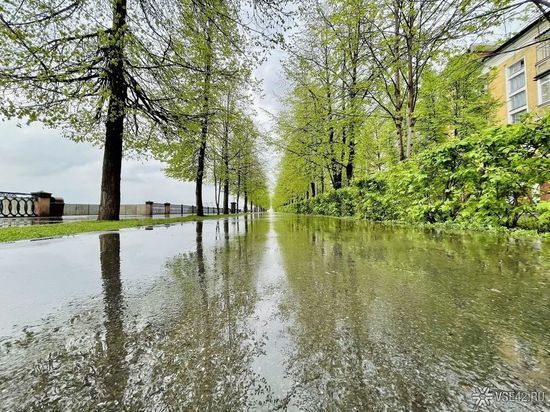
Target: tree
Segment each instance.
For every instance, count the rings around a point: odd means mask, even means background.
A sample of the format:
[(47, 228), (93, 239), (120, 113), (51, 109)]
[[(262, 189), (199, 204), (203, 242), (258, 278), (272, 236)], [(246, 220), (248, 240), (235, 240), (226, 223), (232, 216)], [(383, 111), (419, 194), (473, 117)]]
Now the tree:
[(284, 66), (286, 77), (292, 85), (292, 91), (286, 101), (290, 109), (288, 113), (283, 113), (279, 121), (280, 147), (304, 156), (312, 163), (317, 164), (325, 170), (334, 188), (341, 188), (344, 166), (342, 159), (344, 146), (341, 141), (344, 131), (338, 127), (338, 94), (341, 90), (337, 83), (337, 53), (333, 33), (319, 22), (324, 12), (318, 5), (306, 13), (306, 31), (292, 39), (293, 46), (290, 50), (290, 56)]
[[(119, 218), (121, 169), (123, 152), (136, 151), (140, 153), (148, 150), (151, 142), (161, 137), (179, 135), (182, 129), (194, 128), (195, 118), (184, 110), (189, 102), (181, 92), (182, 75), (203, 74), (202, 85), (208, 86), (208, 36), (225, 36), (235, 49), (242, 47), (226, 28), (234, 26), (238, 32), (247, 28), (247, 22), (240, 18), (242, 5), (252, 8), (257, 37), (273, 40), (268, 32), (284, 19), (283, 0), (268, 2), (260, 1), (218, 0), (207, 3), (190, 0), (165, 0), (160, 8), (158, 1), (142, 0), (128, 4), (126, 0), (61, 0), (54, 2), (47, 0), (6, 0), (0, 6), (0, 86), (3, 96), (0, 106), (0, 113), (7, 118), (24, 118), (30, 121), (40, 121), (49, 126), (63, 129), (66, 135), (78, 141), (87, 140), (104, 147), (99, 219), (115, 220)], [(196, 27), (204, 22), (207, 47), (202, 50), (205, 66), (196, 67), (186, 53), (194, 41), (188, 26)], [(210, 111), (206, 90), (198, 116), (202, 119), (201, 127), (202, 137), (207, 131), (207, 118)], [(201, 200), (202, 176), (200, 163), (197, 172), (197, 198)], [(206, 149), (202, 143), (197, 161), (204, 161)]]
[[(105, 0), (100, 2), (64, 0), (54, 3), (44, 0), (13, 1), (7, 0), (0, 7), (0, 55), (4, 56), (0, 70), (0, 89), (3, 93), (0, 113), (8, 118), (16, 117), (44, 123), (49, 126), (62, 128), (68, 136), (76, 140), (89, 140), (104, 147), (99, 219), (117, 220), (119, 216), (120, 200), (120, 181), (123, 150), (141, 149), (143, 144), (137, 131), (143, 127), (151, 133), (159, 132), (158, 126), (174, 119), (161, 102), (171, 97), (161, 80), (173, 64), (161, 52), (169, 47), (165, 34), (168, 29), (162, 26), (165, 18), (154, 3), (146, 0), (128, 7), (126, 0)], [(148, 27), (146, 34), (140, 25)], [(162, 98), (158, 90), (164, 90)]]
[(382, 4), (373, 2), (371, 7), (372, 13), (366, 16), (369, 20), (369, 25), (375, 29), (371, 34), (367, 43), (370, 56), (376, 67), (378, 87), (364, 89), (364, 96), (373, 99), (392, 119), (395, 125), (400, 160), (404, 160), (412, 154), (415, 138), (415, 131), (417, 119), (417, 107), (422, 76), (429, 64), (450, 48), (456, 40), (462, 40), (467, 36), (480, 33), (492, 26), (511, 8), (508, 2), (495, 1), (467, 0), (458, 2), (449, 0), (435, 2), (427, 0), (384, 0)]
[(273, 206), (276, 208), (280, 206), (285, 205), (306, 197), (305, 194), (310, 188), (310, 178), (305, 171), (307, 168), (304, 159), (300, 156), (290, 151), (286, 151), (283, 156), (278, 166), (278, 175), (273, 197)]
[(430, 67), (424, 73), (419, 96), (418, 115), (419, 148), (423, 149), (435, 143), (443, 142), (450, 137), (465, 138), (490, 126), (494, 119), (494, 112), (497, 106), (497, 102), (490, 94), (487, 87), (489, 80), (487, 75), (482, 74), (482, 64), (479, 57), (473, 54), (462, 54), (464, 55), (451, 56), (443, 70), (437, 70)]
[[(273, 204), (283, 204), (318, 195), (317, 186), (324, 186), (326, 176), (333, 189), (340, 189), (369, 174), (383, 171), (409, 159), (413, 154), (452, 137), (463, 138), (486, 127), (490, 121), (494, 103), (485, 89), (486, 79), (481, 74), (479, 62), (475, 56), (463, 55), (463, 42), (488, 31), (503, 16), (519, 10), (527, 2), (467, 0), (460, 1), (398, 0), (326, 0), (306, 2), (300, 9), (304, 30), (292, 38), (288, 58), (284, 65), (289, 92), (284, 101), (285, 107), (278, 119), (276, 145), (283, 153)], [(441, 62), (446, 62), (447, 66), (441, 70)]]
[[(174, 40), (180, 54), (188, 56), (188, 67), (180, 69), (179, 77), (190, 80), (176, 84), (179, 97), (177, 112), (189, 114), (197, 121), (177, 126), (171, 139), (158, 143), (155, 149), (155, 156), (168, 164), (166, 175), (180, 179), (195, 181), (197, 214), (203, 215), (202, 189), (206, 179), (212, 178), (215, 186), (215, 199), (219, 210), (222, 187), (224, 192), (223, 207), (224, 213), (228, 213), (231, 169), (230, 164), (239, 151), (231, 153), (234, 134), (237, 129), (242, 110), (248, 105), (249, 86), (254, 85), (251, 74), (252, 68), (261, 59), (266, 42), (276, 41), (265, 33), (257, 31), (245, 23), (239, 1), (218, 0), (210, 3), (192, 3), (183, 19), (187, 23), (183, 38)], [(265, 12), (284, 2), (271, 2), (267, 4), (259, 4), (256, 11)], [(281, 12), (277, 11), (273, 18), (279, 16)]]
[[(181, 36), (173, 40), (172, 47), (175, 54), (186, 57), (186, 66), (178, 68), (177, 79), (172, 86), (178, 96), (177, 101), (172, 102), (170, 110), (192, 114), (195, 121), (177, 124), (167, 140), (156, 141), (153, 150), (155, 156), (169, 165), (165, 171), (168, 176), (185, 180), (195, 180), (195, 196), (197, 215), (204, 216), (202, 190), (206, 172), (207, 151), (209, 131), (219, 96), (218, 88), (222, 85), (229, 69), (223, 62), (230, 56), (232, 50), (227, 50), (227, 33), (230, 28), (234, 34), (234, 27), (224, 27), (224, 31), (218, 30), (216, 26), (226, 23), (227, 19), (219, 17), (222, 13), (220, 8), (226, 3), (191, 3), (182, 2), (180, 20), (186, 23)], [(232, 13), (229, 9), (224, 13)]]

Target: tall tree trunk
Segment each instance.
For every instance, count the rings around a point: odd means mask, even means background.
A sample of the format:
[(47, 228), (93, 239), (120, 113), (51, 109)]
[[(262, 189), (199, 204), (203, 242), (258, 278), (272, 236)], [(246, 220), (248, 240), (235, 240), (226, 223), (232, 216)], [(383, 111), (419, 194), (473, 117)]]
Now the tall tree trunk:
[(229, 180), (226, 176), (226, 178), (224, 178), (224, 190), (223, 209), (223, 214), (229, 214)]
[(414, 138), (415, 119), (414, 116), (416, 103), (417, 87), (417, 76), (415, 75), (414, 64), (414, 37), (416, 36), (414, 28), (416, 25), (416, 18), (417, 14), (414, 1), (408, 0), (409, 12), (406, 21), (407, 30), (405, 31), (407, 62), (407, 110), (406, 114), (407, 118), (407, 138), (406, 157), (409, 158), (412, 154)]
[(230, 127), (229, 112), (231, 105), (231, 98), (229, 93), (227, 97), (225, 116), (223, 123), (223, 141), (222, 156), (224, 168), (224, 180), (223, 178), (224, 188), (223, 214), (229, 214), (229, 156), (230, 158), (229, 149), (229, 139)]
[(336, 158), (334, 151), (334, 130), (332, 127), (329, 131), (329, 147), (331, 152), (330, 175), (331, 182), (334, 189), (340, 189), (342, 186), (342, 169)]
[(229, 136), (227, 128), (224, 137), (224, 148), (223, 152), (224, 162), (224, 177), (223, 181), (224, 185), (223, 214), (229, 214), (229, 141), (228, 143)]
[(312, 182), (310, 183), (311, 187), (311, 193), (312, 197), (315, 197), (316, 195), (316, 187), (315, 182)]
[[(218, 216), (220, 214), (219, 199), (220, 201), (218, 194), (218, 181), (215, 175), (214, 176), (214, 188), (215, 202)], [(221, 186), (221, 181), (220, 184)]]
[(399, 154), (399, 160), (401, 161), (405, 160), (404, 140), (403, 121), (403, 116), (402, 112), (403, 106), (403, 95), (401, 85), (401, 72), (400, 68), (401, 60), (401, 15), (400, 17), (401, 2), (397, 2), (395, 5), (394, 15), (395, 19), (395, 49), (393, 50), (394, 56), (395, 71), (394, 78), (395, 89), (394, 92), (394, 100), (395, 114), (393, 119), (396, 127), (397, 141), (397, 146)]
[(324, 59), (325, 81), (327, 104), (327, 118), (330, 125), (328, 135), (328, 148), (330, 152), (330, 156), (329, 175), (334, 189), (339, 189), (342, 185), (342, 169), (340, 164), (338, 163), (335, 151), (335, 131), (332, 123), (334, 115), (333, 110), (332, 95), (331, 72), (329, 62), (329, 52), (328, 47), (326, 44), (323, 49), (324, 53)]
[(340, 168), (333, 173), (333, 188), (337, 190), (338, 189), (342, 188), (342, 172)]
[(247, 213), (248, 211), (248, 193), (245, 189), (244, 194), (244, 213)]
[(414, 112), (414, 108), (408, 107), (407, 112), (407, 144), (406, 157), (409, 158), (411, 157), (413, 149), (413, 144), (415, 137), (415, 125)]
[(356, 86), (357, 80), (356, 67), (357, 63), (353, 60), (354, 64), (354, 68), (351, 83), (351, 93), (350, 93), (352, 113), (352, 118), (349, 127), (348, 153), (348, 157), (346, 167), (346, 174), (348, 185), (350, 185), (354, 175), (355, 150), (356, 144), (356, 140), (355, 135), (356, 131), (357, 107), (356, 99), (357, 95)]
[(124, 76), (124, 64), (125, 30), (127, 13), (126, 6), (126, 0), (113, 0), (113, 18), (111, 39), (112, 43), (108, 51), (108, 71), (107, 80), (111, 93), (109, 100), (102, 171), (101, 196), (98, 220), (119, 220), (120, 206), (120, 190), (125, 112), (127, 95), (127, 86)]
[[(220, 213), (220, 209), (219, 205), (220, 201), (218, 185), (218, 180), (216, 170), (216, 160), (214, 156), (213, 163), (213, 167), (212, 167), (214, 182), (214, 190), (215, 202), (218, 216)], [(221, 180), (219, 183), (220, 187), (221, 185)]]
[(348, 162), (346, 165), (346, 176), (348, 184), (349, 185), (350, 185), (353, 178), (354, 168), (353, 164), (352, 162)]
[(218, 187), (216, 195), (216, 201), (217, 213), (219, 216), (220, 212), (220, 207), (221, 193), (222, 183), (221, 178), (218, 183)]
[(362, 30), (361, 29), (361, 19), (356, 19), (355, 36), (353, 36), (352, 49), (350, 53), (351, 79), (349, 89), (351, 113), (351, 120), (349, 124), (348, 158), (346, 166), (346, 177), (349, 186), (354, 176), (355, 149), (356, 143), (356, 126), (357, 120), (360, 115), (358, 110), (357, 99), (358, 92), (357, 87), (358, 69), (360, 52), (359, 51), (359, 47)]
[[(331, 170), (332, 174), (331, 177), (333, 188), (337, 190), (341, 188), (342, 186), (342, 168), (340, 164), (338, 162), (333, 152), (332, 158), (331, 161)], [(329, 138), (329, 142), (333, 142), (333, 132), (331, 132), (331, 138)]]
[(207, 122), (204, 122), (202, 136), (201, 136), (204, 140), (202, 141), (199, 149), (197, 170), (196, 179), (196, 191), (195, 189), (197, 212), (197, 216), (204, 216), (204, 212), (202, 194), (205, 165), (206, 146)]
[(206, 33), (207, 54), (205, 68), (205, 81), (203, 91), (202, 114), (203, 116), (201, 128), (201, 141), (199, 149), (197, 170), (196, 177), (196, 191), (195, 189), (197, 212), (197, 216), (204, 216), (203, 200), (202, 195), (203, 184), (205, 171), (205, 161), (207, 146), (208, 129), (209, 125), (210, 92), (212, 71), (212, 48), (211, 29), (210, 22), (208, 22)]
[(397, 145), (399, 156), (399, 160), (401, 161), (405, 160), (406, 156), (405, 157), (404, 143), (403, 120), (402, 116), (399, 113), (394, 120), (396, 128), (397, 140)]
[(239, 154), (239, 159), (237, 173), (237, 184), (236, 197), (237, 211), (239, 208), (239, 204), (241, 192), (241, 174), (242, 172), (241, 167), (241, 163), (240, 156)]
[(355, 143), (353, 137), (350, 140), (349, 144), (349, 148), (348, 161), (346, 165), (346, 174), (348, 185), (351, 184), (352, 178), (353, 180), (354, 168), (355, 147)]

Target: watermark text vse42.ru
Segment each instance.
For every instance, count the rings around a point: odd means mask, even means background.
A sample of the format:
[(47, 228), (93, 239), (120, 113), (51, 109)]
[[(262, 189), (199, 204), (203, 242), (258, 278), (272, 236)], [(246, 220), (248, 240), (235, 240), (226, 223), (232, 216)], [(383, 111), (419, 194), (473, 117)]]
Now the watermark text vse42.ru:
[(525, 403), (541, 403), (545, 401), (546, 393), (541, 391), (508, 391), (495, 389), (484, 387), (479, 387), (474, 389), (472, 397), (475, 402), (476, 406), (489, 406), (494, 403), (508, 402)]

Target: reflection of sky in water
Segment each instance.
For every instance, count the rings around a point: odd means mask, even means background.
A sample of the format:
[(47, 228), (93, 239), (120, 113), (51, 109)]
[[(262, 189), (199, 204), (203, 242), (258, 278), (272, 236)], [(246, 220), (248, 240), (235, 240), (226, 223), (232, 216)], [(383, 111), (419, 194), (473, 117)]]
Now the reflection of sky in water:
[[(28, 226), (42, 224), (56, 224), (71, 223), (77, 221), (92, 221), (97, 220), (97, 214), (92, 215), (72, 215), (64, 216), (61, 218), (45, 218), (31, 217), (9, 218), (0, 217), (0, 227), (21, 226)], [(120, 220), (149, 219), (166, 219), (167, 217), (164, 213), (164, 206), (162, 206), (162, 211), (151, 216), (139, 215), (121, 215)], [(217, 213), (217, 208), (210, 206), (204, 206), (204, 215), (213, 215)], [(186, 216), (190, 216), (190, 214), (188, 213), (171, 212), (170, 218)], [(175, 211), (178, 209), (178, 205), (173, 205)], [(188, 208), (189, 206), (184, 206)]]
[[(84, 234), (75, 237), (0, 245), (0, 281), (2, 285), (0, 289), (0, 337), (9, 334), (13, 325), (24, 326), (40, 324), (40, 320), (63, 308), (69, 303), (73, 306), (78, 306), (88, 299), (101, 298), (102, 286), (100, 276), (99, 243), (97, 234)], [(169, 227), (155, 227), (152, 231), (143, 229), (122, 230), (120, 234), (122, 247), (121, 252), (121, 269), (123, 286), (131, 293), (133, 289), (140, 288), (164, 274), (164, 262), (175, 255), (191, 251), (195, 246), (195, 226), (182, 224)], [(205, 221), (204, 245), (214, 246), (216, 221)]]
[[(550, 299), (548, 245), (526, 241), (516, 243), (483, 235), (444, 235), (412, 229), (378, 227), (355, 221), (285, 216), (194, 223), (114, 233), (0, 245), (0, 403), (11, 409), (155, 409), (223, 409), (227, 410), (288, 408), (292, 410), (467, 409), (473, 407), (472, 393), (478, 385), (503, 390), (549, 390)], [(517, 409), (542, 410), (543, 404), (520, 404)], [(494, 409), (510, 410), (511, 404), (493, 404)]]

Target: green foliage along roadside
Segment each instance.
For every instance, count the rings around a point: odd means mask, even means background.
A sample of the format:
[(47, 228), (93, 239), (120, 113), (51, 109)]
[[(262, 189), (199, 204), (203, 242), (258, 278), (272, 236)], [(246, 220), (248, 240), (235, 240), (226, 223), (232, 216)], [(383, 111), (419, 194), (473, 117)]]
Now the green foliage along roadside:
[(463, 139), (453, 139), (420, 153), (410, 159), (358, 180), (350, 187), (331, 191), (316, 197), (279, 207), (280, 211), (339, 216), (356, 216), (375, 221), (400, 221), (408, 223), (441, 223), (454, 222), (462, 226), (492, 228), (497, 227), (529, 229), (547, 233), (550, 229), (550, 208), (546, 202), (540, 203), (539, 184), (550, 181), (550, 116), (540, 121), (525, 120), (521, 123), (509, 126), (488, 129)]

